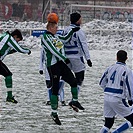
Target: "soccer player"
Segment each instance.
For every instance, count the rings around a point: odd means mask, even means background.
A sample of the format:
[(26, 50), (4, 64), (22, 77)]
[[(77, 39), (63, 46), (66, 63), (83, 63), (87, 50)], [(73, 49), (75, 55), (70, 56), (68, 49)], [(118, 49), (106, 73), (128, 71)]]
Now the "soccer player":
[[(133, 114), (131, 108), (128, 106), (133, 104), (133, 78), (132, 71), (131, 69), (127, 67), (126, 63), (125, 63), (127, 59), (127, 52), (123, 50), (119, 50), (117, 53), (117, 60), (116, 64), (110, 66), (104, 73), (100, 81), (100, 85), (104, 90), (104, 111), (105, 123), (103, 127), (101, 129), (100, 133), (108, 133), (112, 126), (113, 126), (115, 117), (116, 115), (117, 114), (125, 118), (127, 121), (121, 125), (111, 133), (120, 133), (127, 130), (128, 129), (132, 126), (133, 126)], [(128, 100), (128, 103), (125, 101)]]
[[(44, 67), (45, 59), (44, 54), (45, 56), (44, 51), (45, 50), (41, 49), (40, 62), (40, 68), (39, 73), (42, 75), (44, 72), (45, 70), (45, 79), (47, 88), (48, 100), (46, 103), (46, 105), (51, 105), (50, 98), (52, 93), (51, 86), (52, 88), (52, 83), (51, 83), (49, 74), (46, 67)], [(59, 86), (60, 90), (59, 88), (59, 92), (58, 96), (59, 94), (59, 99), (61, 103), (62, 106), (66, 106), (66, 104), (64, 100), (64, 82), (61, 78), (59, 84)]]
[[(84, 80), (85, 70), (86, 69), (84, 59), (85, 57), (85, 61), (86, 60), (89, 67), (92, 67), (92, 62), (91, 62), (89, 50), (88, 45), (85, 34), (84, 33), (82, 29), (80, 28), (80, 30), (74, 33), (71, 38), (70, 41), (69, 41), (64, 44), (65, 46), (65, 52), (66, 56), (70, 61), (69, 65), (68, 63), (69, 68), (73, 71), (77, 80), (78, 86), (78, 92), (80, 92), (80, 89), (82, 85)], [(76, 12), (75, 12), (71, 14), (70, 15), (70, 19), (71, 23), (66, 29), (65, 27), (64, 34), (64, 35), (68, 33), (70, 30), (71, 29), (75, 27), (81, 27), (80, 26), (82, 22), (82, 18), (80, 14)]]
[(61, 125), (61, 123), (58, 117), (57, 111), (58, 107), (58, 100), (59, 84), (60, 78), (61, 78), (71, 86), (72, 100), (69, 104), (74, 110), (76, 106), (76, 110), (79, 109), (84, 110), (84, 109), (78, 101), (77, 82), (73, 74), (66, 64), (70, 63), (69, 59), (66, 58), (64, 51), (64, 46), (63, 42), (65, 41), (69, 41), (71, 37), (72, 34), (78, 30), (80, 29), (78, 28), (73, 28), (66, 36), (58, 35), (56, 34), (58, 27), (56, 22), (48, 22), (47, 25), (47, 30), (44, 34), (41, 40), (41, 44), (45, 52), (45, 61), (49, 75), (50, 75), (50, 79), (52, 83), (52, 89), (51, 102), (51, 106), (52, 110), (51, 115), (52, 119), (54, 120), (56, 124)]
[(14, 30), (11, 34), (8, 32), (6, 32), (0, 35), (0, 75), (3, 75), (5, 78), (5, 84), (7, 88), (7, 96), (6, 100), (7, 102), (18, 103), (18, 101), (14, 99), (14, 97), (12, 95), (12, 74), (10, 70), (8, 68), (3, 62), (2, 60), (6, 57), (4, 56), (11, 54), (15, 52), (25, 53), (29, 54), (32, 52), (28, 49), (25, 49), (21, 47), (21, 46), (17, 43), (23, 39), (22, 36), (21, 32), (18, 29)]

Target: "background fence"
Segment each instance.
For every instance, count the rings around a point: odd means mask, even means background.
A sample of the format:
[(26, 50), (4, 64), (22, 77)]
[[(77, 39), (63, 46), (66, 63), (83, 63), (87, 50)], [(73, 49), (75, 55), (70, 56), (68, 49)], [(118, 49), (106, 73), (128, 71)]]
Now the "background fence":
[[(59, 15), (60, 19), (60, 25), (66, 25), (68, 21), (70, 12), (71, 12), (71, 4), (86, 5), (90, 5), (97, 6), (95, 5), (101, 6), (105, 6), (126, 7), (131, 8), (133, 4), (133, 0), (79, 0), (81, 1), (73, 0), (1, 0), (0, 3), (0, 20), (3, 21), (11, 20), (16, 21), (39, 21), (46, 22), (46, 17), (49, 12), (55, 12)], [(84, 22), (89, 21), (95, 18), (97, 19), (101, 18), (110, 20), (113, 18), (117, 18), (115, 19), (122, 18), (122, 19), (125, 18), (125, 19), (129, 18), (130, 22), (132, 17), (133, 11), (132, 9), (125, 9), (127, 10), (112, 8), (107, 8), (101, 12), (98, 8), (92, 7), (80, 7), (76, 8), (75, 10), (73, 5), (73, 11), (78, 11), (82, 13), (84, 17), (86, 15)]]

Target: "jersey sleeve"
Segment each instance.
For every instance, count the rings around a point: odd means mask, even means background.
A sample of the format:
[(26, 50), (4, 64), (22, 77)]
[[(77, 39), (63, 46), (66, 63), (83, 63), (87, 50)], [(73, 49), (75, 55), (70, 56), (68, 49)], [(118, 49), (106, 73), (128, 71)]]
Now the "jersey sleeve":
[(67, 32), (68, 33), (63, 35), (62, 33), (62, 35), (58, 35), (59, 39), (64, 43), (67, 43), (71, 38), (73, 33), (74, 33), (72, 29), (71, 29)]
[(44, 70), (44, 51), (42, 47), (40, 54), (40, 61), (39, 70)]
[(126, 82), (126, 87), (128, 92), (127, 95), (128, 93), (127, 98), (129, 100), (133, 100), (133, 75), (132, 71), (129, 71), (127, 77), (126, 75), (126, 80), (125, 84)]
[(22, 48), (14, 39), (11, 35), (7, 43), (9, 46), (18, 52), (23, 53), (29, 53), (29, 50), (27, 49)]
[(101, 87), (101, 88), (105, 89), (107, 82), (107, 77), (108, 69), (107, 69), (102, 76), (100, 80), (99, 84)]
[(82, 30), (81, 29), (77, 32), (76, 33), (78, 36), (80, 44), (79, 42), (79, 44), (82, 50), (82, 52), (86, 60), (90, 59), (89, 46), (88, 47), (86, 36)]

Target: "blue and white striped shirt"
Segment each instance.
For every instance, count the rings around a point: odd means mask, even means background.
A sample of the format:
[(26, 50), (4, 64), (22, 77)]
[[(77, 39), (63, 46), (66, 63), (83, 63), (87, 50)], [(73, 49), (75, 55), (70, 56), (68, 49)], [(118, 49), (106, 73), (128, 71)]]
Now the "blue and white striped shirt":
[[(79, 30), (73, 34), (70, 40), (71, 41), (69, 41), (66, 43), (64, 43), (65, 47), (65, 53), (68, 59), (69, 58), (79, 58), (84, 56), (86, 60), (89, 60), (90, 58), (89, 48), (87, 42), (86, 37), (82, 29)], [(70, 32), (70, 29), (77, 27), (76, 25), (72, 24), (71, 25), (64, 29), (64, 35), (68, 33), (69, 30)]]
[(108, 68), (107, 69), (103, 75), (101, 79), (99, 85), (100, 83), (100, 86), (104, 89), (104, 93), (107, 94), (125, 99), (127, 98), (129, 100), (133, 99), (133, 77), (132, 70), (126, 66), (126, 64), (119, 62), (117, 62), (117, 63), (113, 65)]

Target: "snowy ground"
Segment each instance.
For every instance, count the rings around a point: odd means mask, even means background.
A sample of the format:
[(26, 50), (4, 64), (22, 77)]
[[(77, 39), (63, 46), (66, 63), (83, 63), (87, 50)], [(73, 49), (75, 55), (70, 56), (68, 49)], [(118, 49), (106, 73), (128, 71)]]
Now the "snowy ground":
[[(43, 76), (39, 75), (38, 70), (40, 51), (33, 49), (31, 55), (25, 55), (17, 53), (9, 57), (5, 58), (4, 62), (8, 65), (10, 69), (13, 73), (13, 90), (15, 97), (19, 102), (18, 104), (7, 103), (5, 102), (6, 98), (6, 89), (4, 86), (4, 78), (1, 78), (2, 80), (0, 100), (1, 100), (0, 113), (1, 117), (0, 118), (0, 133), (89, 133), (98, 133), (100, 129), (104, 123), (103, 112), (103, 91), (98, 85), (101, 75), (104, 71), (107, 66), (115, 62), (116, 57), (115, 56), (117, 50), (91, 50), (90, 52), (93, 64), (93, 68), (87, 67), (87, 69), (84, 84), (81, 92), (79, 98), (79, 100), (85, 108), (85, 112), (81, 111), (77, 113), (75, 112), (67, 106), (63, 107), (60, 104), (59, 109), (59, 116), (61, 120), (62, 124), (61, 126), (56, 125), (51, 119), (50, 114), (50, 110), (51, 110), (50, 106), (46, 106), (45, 103), (47, 99), (46, 88)], [(71, 98), (70, 90), (68, 85), (66, 83), (65, 88), (65, 99), (67, 104)], [(124, 120), (118, 117), (115, 122), (113, 128), (119, 125)], [(129, 61), (127, 61), (127, 65), (131, 66), (131, 59), (132, 57), (131, 50), (128, 50)], [(126, 133), (132, 133), (133, 129), (131, 129)]]
[[(84, 84), (79, 97), (79, 100), (85, 108), (85, 111), (75, 112), (67, 106), (63, 107), (60, 104), (59, 109), (59, 116), (61, 120), (62, 124), (61, 126), (55, 125), (51, 119), (50, 114), (51, 109), (50, 106), (46, 106), (45, 103), (47, 99), (47, 96), (44, 76), (38, 74), (38, 70), (39, 66), (40, 46), (40, 38), (33, 37), (28, 34), (24, 37), (25, 42), (21, 42), (21, 44), (27, 47), (32, 48), (32, 55), (25, 55), (17, 53), (9, 57), (7, 56), (4, 61), (6, 65), (8, 65), (10, 69), (13, 73), (13, 90), (15, 97), (19, 102), (18, 104), (6, 103), (6, 89), (4, 83), (4, 78), (0, 77), (1, 82), (0, 87), (0, 133), (89, 133), (98, 133), (100, 129), (104, 123), (103, 112), (103, 91), (98, 85), (100, 77), (108, 65), (116, 62), (116, 53), (118, 49), (123, 49), (128, 51), (129, 60), (127, 61), (127, 65), (132, 68), (133, 57), (132, 53), (133, 45), (131, 45), (132, 37), (132, 27), (131, 23), (127, 23), (125, 22), (121, 23), (109, 22), (95, 20), (86, 24), (82, 27), (86, 33), (89, 45), (91, 58), (92, 58), (93, 68), (87, 67)], [(45, 25), (36, 22), (26, 22), (22, 23), (14, 22), (1, 22), (0, 28), (26, 28), (45, 28)], [(71, 100), (70, 88), (66, 83), (65, 88), (65, 99), (67, 103)], [(117, 117), (113, 128), (116, 128), (120, 123), (124, 121), (122, 118)], [(100, 28), (105, 30), (101, 32), (95, 30)], [(125, 133), (132, 133), (133, 129), (131, 129)], [(116, 31), (112, 31), (113, 28)]]

